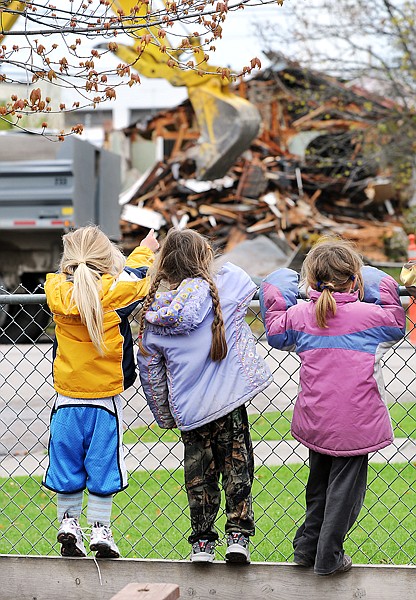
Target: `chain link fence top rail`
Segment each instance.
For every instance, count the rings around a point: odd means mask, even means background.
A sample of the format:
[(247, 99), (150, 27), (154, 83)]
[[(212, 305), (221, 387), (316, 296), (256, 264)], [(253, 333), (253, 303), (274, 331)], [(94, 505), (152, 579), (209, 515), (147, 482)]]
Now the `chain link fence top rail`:
[[(21, 288), (11, 295), (0, 295), (0, 554), (58, 555), (55, 494), (40, 485), (46, 464), (49, 420), (55, 396), (52, 381), (52, 355), (53, 325), (41, 287), (31, 295)], [(359, 519), (347, 537), (345, 547), (355, 563), (415, 564), (416, 554), (415, 510), (416, 498), (416, 318), (416, 302), (401, 288), (402, 300), (408, 315), (407, 335), (383, 359), (383, 371), (387, 397), (395, 435), (394, 444), (370, 456), (368, 491)], [(114, 497), (112, 529), (123, 557), (170, 559), (183, 559), (189, 557), (189, 520), (187, 500), (183, 482), (183, 447), (176, 429), (165, 431), (156, 426), (137, 380), (136, 384), (124, 393), (124, 445), (129, 477), (129, 488)], [(247, 319), (257, 339), (258, 350), (266, 359), (274, 375), (274, 383), (248, 405), (256, 464), (253, 498), (257, 534), (252, 538), (252, 561), (292, 561), (292, 541), (295, 531), (304, 517), (304, 492), (308, 473), (307, 460), (308, 450), (290, 436), (290, 422), (298, 387), (299, 359), (295, 354), (278, 351), (269, 347), (265, 338), (257, 301), (253, 301)], [(224, 511), (222, 507), (216, 524), (223, 540)], [(223, 558), (225, 545), (219, 545), (217, 556)], [(137, 314), (131, 323), (134, 334), (137, 330)], [(80, 523), (86, 527), (84, 515)]]

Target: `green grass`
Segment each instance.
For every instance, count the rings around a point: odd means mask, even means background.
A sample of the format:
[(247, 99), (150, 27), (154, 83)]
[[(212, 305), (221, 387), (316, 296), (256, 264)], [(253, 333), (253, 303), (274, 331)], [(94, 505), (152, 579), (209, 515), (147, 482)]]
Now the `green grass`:
[(403, 285), (400, 279), (401, 267), (383, 267), (381, 270), (388, 274), (396, 280), (399, 284), (399, 285)]
[(393, 427), (395, 437), (401, 437), (416, 438), (416, 403), (394, 403), (388, 407), (391, 416)]
[[(251, 432), (253, 441), (258, 441), (263, 440), (270, 441), (282, 439), (293, 439), (290, 433), (290, 424), (292, 416), (292, 410), (268, 412), (261, 414), (253, 414), (249, 415), (249, 419), (251, 427)], [(393, 403), (389, 408), (396, 437), (403, 437), (416, 438), (416, 403)], [(148, 426), (144, 426), (129, 430), (124, 435), (124, 444), (133, 444), (139, 442), (157, 442), (160, 440), (164, 442), (176, 442), (179, 438), (178, 430), (163, 430), (154, 423)]]
[[(161, 470), (152, 473), (138, 472), (130, 474), (128, 489), (116, 496), (113, 509), (113, 531), (123, 556), (130, 557), (181, 559), (188, 557), (189, 547), (186, 539), (189, 534), (189, 523), (186, 494), (183, 487), (183, 471), (179, 469), (173, 472)], [(406, 564), (416, 560), (414, 515), (416, 508), (416, 471), (413, 465), (404, 464), (386, 465), (373, 464), (369, 470), (369, 488), (360, 519), (348, 536), (345, 547), (355, 563), (381, 563)], [(254, 561), (290, 561), (292, 557), (291, 540), (304, 515), (303, 501), (308, 469), (303, 465), (290, 465), (272, 468), (262, 467), (256, 470), (253, 492), (257, 532), (252, 541), (252, 557)], [(55, 495), (41, 487), (39, 478), (19, 477), (0, 481), (0, 554), (57, 554), (59, 549), (56, 539), (57, 522), (56, 518)], [(217, 521), (218, 531), (223, 532), (224, 518), (222, 514)], [(224, 545), (218, 547), (218, 559), (224, 556)], [(82, 526), (86, 525), (83, 517)]]
[[(278, 411), (268, 413), (248, 415), (251, 426), (252, 441), (265, 440), (293, 439), (290, 433), (290, 423), (292, 415), (292, 411), (288, 411), (282, 412)], [(125, 444), (133, 444), (139, 442), (158, 442), (159, 440), (165, 442), (176, 442), (180, 437), (178, 430), (164, 430), (160, 428), (154, 423), (148, 426), (142, 426), (125, 432), (123, 440)]]

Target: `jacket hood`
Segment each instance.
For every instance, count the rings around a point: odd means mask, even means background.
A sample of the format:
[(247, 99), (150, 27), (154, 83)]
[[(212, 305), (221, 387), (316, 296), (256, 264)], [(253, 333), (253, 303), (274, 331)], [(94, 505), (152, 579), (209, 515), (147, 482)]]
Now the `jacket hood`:
[(172, 291), (156, 293), (155, 299), (146, 313), (145, 318), (148, 324), (147, 327), (152, 332), (164, 335), (178, 335), (188, 333), (197, 327), (203, 317), (200, 309), (210, 295), (209, 286), (207, 282), (201, 278), (188, 278), (183, 280), (177, 289)]

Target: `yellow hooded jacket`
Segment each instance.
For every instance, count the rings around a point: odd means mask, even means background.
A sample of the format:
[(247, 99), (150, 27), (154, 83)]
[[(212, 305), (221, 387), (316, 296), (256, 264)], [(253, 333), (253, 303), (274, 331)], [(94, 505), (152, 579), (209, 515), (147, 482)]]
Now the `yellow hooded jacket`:
[(107, 351), (101, 356), (91, 341), (86, 327), (82, 322), (77, 308), (70, 303), (72, 283), (64, 273), (49, 273), (46, 278), (45, 289), (48, 305), (52, 313), (55, 324), (55, 340), (53, 354), (53, 377), (55, 390), (63, 395), (75, 398), (101, 398), (116, 395), (132, 385), (136, 377), (133, 349), (133, 342), (128, 317), (149, 290), (149, 278), (144, 276), (146, 270), (141, 268), (150, 266), (154, 259), (153, 252), (146, 247), (137, 247), (127, 259), (125, 270), (116, 278), (107, 274), (102, 276), (102, 300), (104, 315), (104, 343)]

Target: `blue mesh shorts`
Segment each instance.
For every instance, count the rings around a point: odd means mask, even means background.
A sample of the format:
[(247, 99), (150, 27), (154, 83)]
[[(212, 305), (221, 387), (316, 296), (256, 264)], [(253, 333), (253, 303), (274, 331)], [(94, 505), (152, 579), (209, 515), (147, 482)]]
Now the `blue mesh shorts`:
[(122, 413), (120, 397), (92, 400), (72, 399), (59, 396), (51, 416), (49, 448), (49, 463), (46, 469), (43, 485), (57, 493), (74, 493), (86, 489), (99, 496), (111, 495), (127, 487), (127, 475), (122, 444)]

